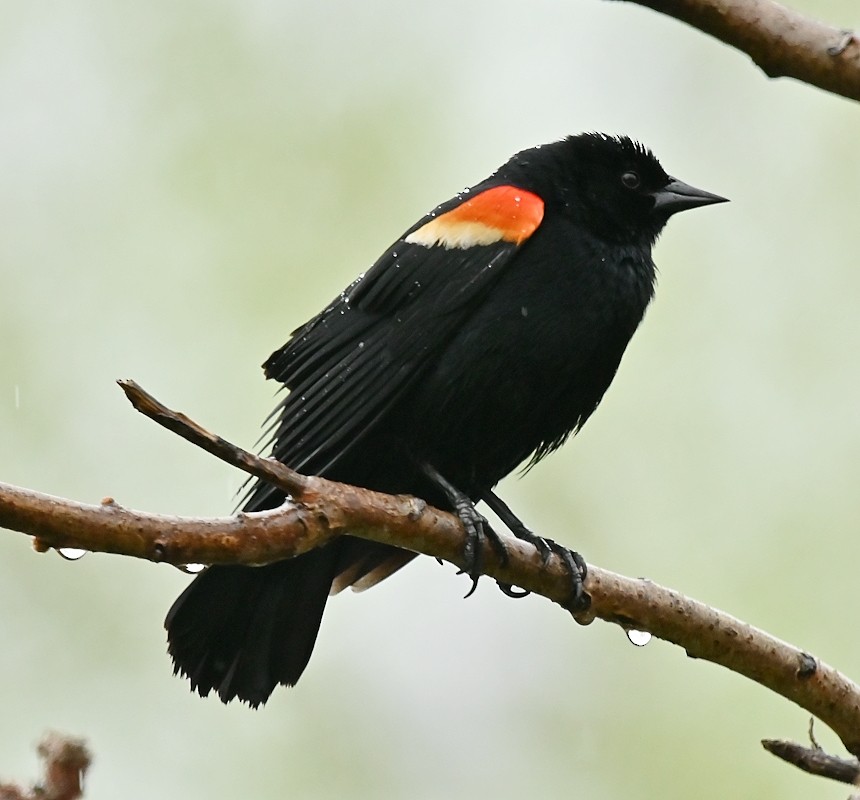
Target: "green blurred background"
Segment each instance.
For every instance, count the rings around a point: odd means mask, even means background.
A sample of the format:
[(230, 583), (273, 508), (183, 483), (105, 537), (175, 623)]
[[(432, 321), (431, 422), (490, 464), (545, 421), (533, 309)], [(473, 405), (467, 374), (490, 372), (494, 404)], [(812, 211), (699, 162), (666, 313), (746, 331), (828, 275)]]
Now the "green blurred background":
[[(860, 323), (858, 106), (799, 83), (768, 80), (741, 55), (680, 24), (629, 4), (503, 0), (363, 3), (258, 0), (4, 3), (0, 10), (0, 480), (93, 503), (110, 494), (121, 504), (154, 512), (216, 516), (230, 510), (242, 477), (133, 412), (113, 381), (127, 376), (224, 436), (251, 447), (274, 400), (257, 365), (427, 209), (485, 175), (518, 149), (583, 130), (629, 133), (652, 147), (670, 173), (734, 201), (674, 219), (655, 252), (661, 272), (658, 296), (600, 410), (577, 440), (521, 480), (506, 480), (501, 493), (535, 529), (578, 548), (599, 565), (666, 583), (758, 625), (859, 677)], [(162, 615), (189, 578), (173, 568), (96, 554), (75, 563), (32, 552), (28, 538), (0, 534), (0, 778), (35, 778), (34, 743), (48, 727), (85, 736), (96, 753), (87, 798), (515, 798), (844, 798), (845, 789), (797, 773), (760, 751), (760, 737), (805, 737), (807, 715), (764, 690), (661, 642), (634, 649), (619, 629), (598, 623), (584, 630), (544, 600), (509, 601), (488, 581), (465, 603), (466, 580), (426, 559), (366, 595), (343, 594), (331, 603), (311, 666), (296, 690), (279, 690), (262, 712), (192, 696), (166, 657)], [(856, 2), (803, 0), (807, 9), (839, 25), (858, 24)]]

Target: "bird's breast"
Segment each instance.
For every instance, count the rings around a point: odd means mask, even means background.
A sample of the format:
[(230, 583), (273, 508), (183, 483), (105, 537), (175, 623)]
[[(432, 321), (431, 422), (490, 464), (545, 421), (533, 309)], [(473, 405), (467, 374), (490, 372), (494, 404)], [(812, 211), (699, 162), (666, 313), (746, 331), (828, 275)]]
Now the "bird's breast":
[(557, 248), (549, 247), (546, 256), (538, 249), (531, 258), (517, 258), (477, 309), (468, 317), (416, 389), (412, 409), (413, 430), (421, 430), (422, 455), (458, 485), (488, 488), (536, 451), (553, 449), (592, 414), (612, 379), (625, 348), (640, 321), (651, 295), (653, 271), (648, 253), (616, 252), (602, 255), (597, 247), (585, 252), (581, 242), (566, 262)]

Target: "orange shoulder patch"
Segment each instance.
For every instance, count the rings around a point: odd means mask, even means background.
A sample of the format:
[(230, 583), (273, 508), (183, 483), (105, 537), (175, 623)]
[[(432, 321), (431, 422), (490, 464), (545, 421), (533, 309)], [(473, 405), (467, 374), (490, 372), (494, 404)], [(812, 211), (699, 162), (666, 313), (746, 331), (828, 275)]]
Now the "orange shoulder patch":
[(541, 223), (544, 211), (544, 204), (541, 198), (535, 194), (512, 186), (505, 185), (486, 190), (472, 197), (453, 209), (431, 220), (407, 236), (404, 241), (429, 247), (439, 245), (449, 249), (493, 244), (502, 241), (520, 244), (529, 238)]

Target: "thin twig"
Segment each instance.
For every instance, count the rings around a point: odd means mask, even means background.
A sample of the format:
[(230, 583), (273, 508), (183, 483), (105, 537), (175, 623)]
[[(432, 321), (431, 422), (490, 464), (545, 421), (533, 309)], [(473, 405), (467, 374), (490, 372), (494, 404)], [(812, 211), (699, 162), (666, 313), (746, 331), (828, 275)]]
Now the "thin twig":
[(761, 743), (767, 751), (809, 773), (856, 786), (860, 780), (860, 762), (856, 759), (847, 759), (830, 755), (815, 746), (808, 747), (792, 742), (781, 740), (764, 739)]
[(135, 409), (164, 427), (224, 461), (254, 476), (272, 483), (280, 487), (289, 495), (300, 495), (308, 486), (309, 479), (275, 460), (262, 458), (251, 454), (203, 428), (185, 415), (167, 408), (133, 381), (122, 379), (117, 381)]

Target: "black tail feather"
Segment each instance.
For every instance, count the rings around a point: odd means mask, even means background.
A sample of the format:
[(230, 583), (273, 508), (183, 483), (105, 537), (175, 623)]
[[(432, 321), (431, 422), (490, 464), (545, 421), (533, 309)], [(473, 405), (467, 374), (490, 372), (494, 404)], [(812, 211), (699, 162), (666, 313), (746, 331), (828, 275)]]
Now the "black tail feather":
[(215, 690), (224, 702), (237, 698), (255, 707), (265, 702), (278, 684), (291, 686), (299, 679), (310, 658), (338, 561), (338, 547), (336, 542), (296, 558), (263, 567), (214, 566), (198, 576), (175, 601), (165, 620), (170, 654), (174, 662), (174, 670), (188, 677), (194, 689), (203, 697)]

